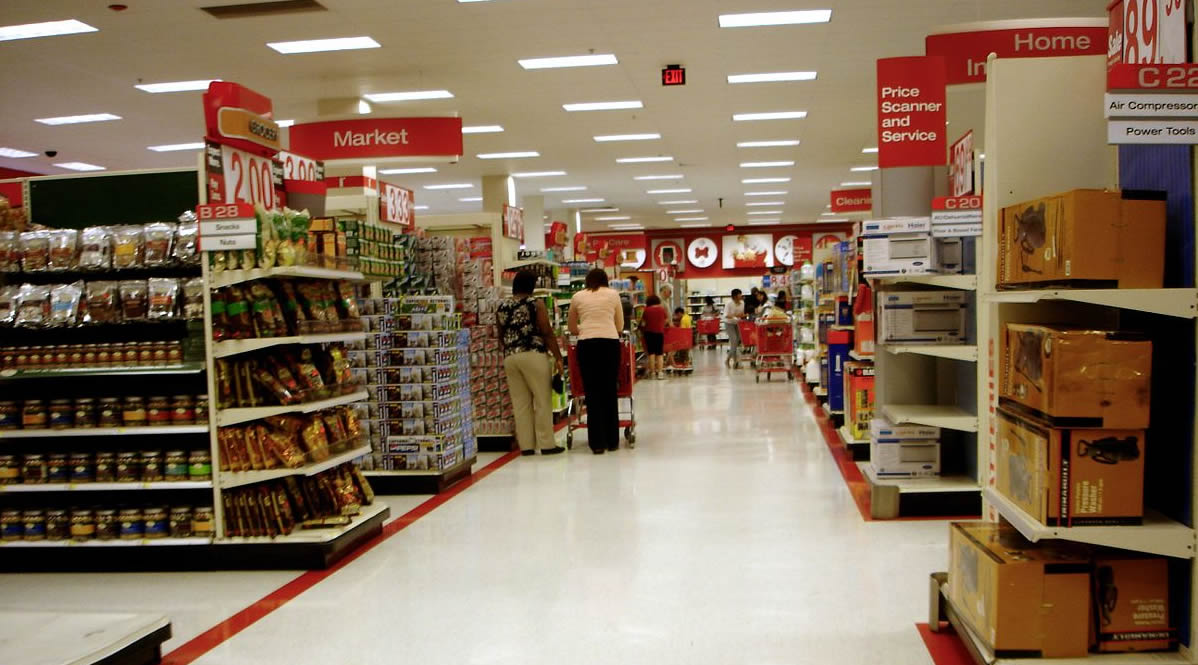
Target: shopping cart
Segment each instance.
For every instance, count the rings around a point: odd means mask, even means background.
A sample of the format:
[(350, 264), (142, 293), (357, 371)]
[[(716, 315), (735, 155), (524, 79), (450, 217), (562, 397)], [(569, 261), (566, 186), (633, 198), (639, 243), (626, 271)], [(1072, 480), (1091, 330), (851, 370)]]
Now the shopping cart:
[(705, 348), (717, 346), (718, 341), (709, 340), (709, 336), (716, 336), (720, 334), (721, 330), (721, 321), (717, 318), (700, 318), (696, 323), (696, 329), (698, 336), (697, 346)]
[(792, 366), (793, 360), (793, 323), (787, 319), (764, 319), (756, 323), (754, 363), (756, 370), (755, 380), (759, 383), (761, 374), (766, 374), (768, 382), (772, 373), (785, 373), (788, 380), (793, 380)]
[(740, 354), (747, 355), (752, 359), (751, 362), (755, 362), (755, 350), (757, 334), (757, 325), (752, 319), (738, 320), (738, 326), (740, 337)]
[[(635, 448), (635, 429), (636, 425), (634, 405), (633, 390), (636, 378), (635, 352), (630, 338), (626, 336), (621, 339), (621, 358), (617, 378), (618, 426), (624, 428), (624, 437), (629, 448)], [(579, 429), (586, 429), (585, 390), (581, 371), (577, 356), (577, 341), (572, 337), (568, 342), (567, 353), (568, 368), (570, 375), (570, 393), (567, 432), (567, 448), (572, 448), (574, 432)]]
[(694, 367), (690, 352), (694, 345), (694, 329), (671, 326), (665, 329), (663, 349), (669, 358), (669, 365), (666, 370), (678, 373), (693, 373)]

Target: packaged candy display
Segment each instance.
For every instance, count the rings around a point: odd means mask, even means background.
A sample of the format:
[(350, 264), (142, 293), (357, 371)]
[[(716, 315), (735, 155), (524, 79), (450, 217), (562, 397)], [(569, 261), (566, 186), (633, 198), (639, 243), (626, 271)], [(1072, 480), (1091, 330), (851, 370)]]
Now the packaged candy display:
[[(0, 401), (0, 430), (83, 429), (102, 427), (183, 426), (206, 423), (207, 415), (198, 413), (197, 404), (206, 396), (177, 395), (173, 397), (155, 396), (144, 398), (137, 396), (127, 396), (123, 398), (107, 397), (99, 398), (99, 407), (96, 399), (91, 397), (61, 398), (52, 400), (48, 412), (42, 399)], [(18, 413), (23, 414), (21, 418), (16, 417)]]
[(286, 209), (279, 211), (268, 211), (260, 205), (255, 207), (255, 214), (258, 224), (257, 247), (253, 249), (209, 252), (210, 268), (214, 271), (260, 269), (309, 264), (308, 233), (311, 220), (307, 210), (297, 211)]
[(5, 542), (28, 541), (54, 541), (133, 540), (198, 537), (211, 539), (214, 535), (213, 509), (208, 506), (172, 506), (152, 505), (140, 508), (122, 507), (118, 509), (106, 507), (62, 509), (58, 508), (17, 510), (8, 508), (0, 512), (0, 540)]
[(361, 418), (353, 408), (342, 407), (304, 416), (277, 416), (244, 426), (224, 427), (219, 430), (220, 466), (221, 471), (243, 471), (301, 467), (307, 464), (324, 461), (332, 455), (353, 449), (362, 436)]
[(216, 290), (212, 294), (213, 340), (281, 337), (285, 336), (362, 330), (352, 287), (348, 282), (332, 282), (327, 280), (291, 281), (258, 280)]
[[(155, 450), (113, 452), (109, 451), (88, 452), (78, 451), (45, 454), (41, 453), (14, 454), (0, 456), (0, 485), (19, 485), (24, 484), (114, 482), (174, 482), (211, 480), (211, 464), (191, 464), (191, 460), (209, 456), (208, 451), (172, 451), (165, 453), (161, 450)], [(173, 456), (180, 456), (181, 464), (175, 465), (176, 460)]]
[(0, 272), (99, 271), (198, 265), (198, 226), (192, 213), (186, 213), (178, 224), (171, 222), (155, 222), (142, 225), (94, 226), (80, 230), (67, 229), (33, 230), (20, 233), (0, 232)]
[(296, 404), (316, 401), (354, 393), (362, 387), (351, 374), (346, 347), (339, 345), (330, 345), (325, 349), (297, 346), (251, 355), (239, 356), (235, 359), (217, 359), (216, 364), (217, 406), (222, 409)]
[(344, 241), (347, 255), (358, 257), (358, 269), (368, 276), (401, 278), (405, 276), (409, 266), (409, 254), (412, 250), (413, 237), (399, 232), (399, 227), (368, 223), (364, 221), (349, 219), (336, 221), (337, 232), (313, 232), (319, 235), (317, 246), (326, 250), (330, 240), (338, 246)]
[(130, 322), (202, 319), (203, 307), (202, 279), (151, 278), (147, 280), (137, 280), (77, 282), (66, 284), (28, 284), (0, 287), (0, 324), (26, 328), (56, 328), (95, 324), (109, 324)]
[(85, 369), (177, 366), (182, 363), (182, 343), (178, 341), (156, 341), (152, 342), (137, 342), (9, 347), (0, 348), (0, 369), (8, 370)]
[(303, 477), (292, 476), (224, 492), (222, 496), (225, 534), (232, 537), (273, 537), (287, 535), (298, 529), (342, 527), (351, 524), (352, 517), (360, 513), (362, 506), (372, 504), (374, 495), (368, 481), (353, 464), (345, 464), (313, 476)]

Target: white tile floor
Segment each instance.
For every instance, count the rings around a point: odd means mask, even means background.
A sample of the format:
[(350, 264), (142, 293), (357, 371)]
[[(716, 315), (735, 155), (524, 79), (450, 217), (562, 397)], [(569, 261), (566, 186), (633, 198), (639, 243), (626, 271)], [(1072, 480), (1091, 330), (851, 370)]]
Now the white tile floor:
[[(747, 369), (728, 375), (713, 352), (699, 354), (694, 377), (638, 383), (636, 407), (639, 420), (637, 450), (592, 457), (582, 442), (570, 456), (519, 458), (198, 660), (201, 665), (300, 664), (390, 665), (397, 662), (506, 664), (571, 663), (744, 663), (758, 665), (852, 663), (927, 664), (931, 662), (912, 624), (927, 616), (927, 573), (945, 568), (945, 524), (940, 521), (863, 523), (794, 383), (756, 383)], [(103, 609), (165, 612), (175, 621), (176, 646), (288, 581), (295, 573), (245, 573), (0, 576), (0, 609)], [(416, 500), (392, 503), (397, 516)]]

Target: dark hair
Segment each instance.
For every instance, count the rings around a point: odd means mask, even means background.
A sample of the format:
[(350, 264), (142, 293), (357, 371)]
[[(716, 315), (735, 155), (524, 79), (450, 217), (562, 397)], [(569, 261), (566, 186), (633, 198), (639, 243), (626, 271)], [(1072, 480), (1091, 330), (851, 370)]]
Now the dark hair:
[(742, 295), (744, 293), (739, 289), (733, 289), (730, 294), (734, 297), (738, 295)]
[(711, 296), (706, 296), (704, 302), (705, 304), (714, 305), (714, 298)]
[(685, 310), (681, 307), (677, 307), (674, 311), (675, 314), (684, 313), (685, 313)]
[(597, 291), (600, 287), (604, 287), (608, 286), (609, 282), (607, 274), (603, 269), (598, 268), (594, 268), (587, 273), (585, 281), (585, 289), (593, 291)]
[(660, 305), (662, 301), (657, 295), (649, 295), (646, 300), (646, 306)]
[(535, 289), (537, 280), (537, 275), (531, 271), (527, 270), (522, 270), (517, 273), (513, 279), (512, 291), (514, 295), (529, 295), (533, 293)]
[(776, 297), (784, 300), (788, 299), (787, 291), (783, 290), (779, 290), (779, 291)]

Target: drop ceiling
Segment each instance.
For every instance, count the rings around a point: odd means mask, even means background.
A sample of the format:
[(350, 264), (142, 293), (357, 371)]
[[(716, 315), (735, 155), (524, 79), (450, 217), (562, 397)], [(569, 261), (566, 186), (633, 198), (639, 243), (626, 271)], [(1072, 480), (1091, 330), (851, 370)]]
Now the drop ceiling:
[[(204, 133), (199, 92), (148, 94), (133, 88), (139, 83), (215, 78), (239, 82), (272, 97), (279, 119), (317, 120), (320, 99), (353, 99), (369, 93), (449, 89), (454, 98), (371, 105), (377, 115), (460, 115), (466, 125), (502, 125), (505, 132), (465, 135), (465, 154), (458, 164), (428, 164), (438, 172), (383, 177), (414, 190), (423, 215), (479, 211), (481, 188), (481, 176), (526, 171), (565, 171), (568, 175), (518, 180), (518, 195), (539, 195), (542, 188), (585, 186), (586, 190), (545, 193), (545, 210), (566, 208), (565, 199), (604, 199), (581, 207), (611, 206), (647, 227), (677, 227), (667, 209), (700, 210), (711, 224), (746, 223), (753, 191), (785, 191), (764, 201), (781, 201), (779, 219), (786, 223), (819, 220), (830, 191), (846, 181), (868, 180), (870, 174), (850, 170), (877, 162), (861, 149), (874, 146), (874, 63), (877, 58), (922, 54), (924, 36), (935, 27), (963, 22), (1054, 16), (1103, 16), (1105, 3), (1094, 0), (762, 0), (747, 2), (704, 0), (502, 0), (462, 3), (455, 0), (320, 0), (329, 11), (220, 20), (199, 9), (214, 0), (131, 0), (122, 13), (106, 9), (106, 3), (71, 0), (5, 0), (0, 25), (75, 18), (99, 29), (91, 33), (0, 42), (0, 145), (39, 153), (38, 158), (0, 159), (1, 166), (48, 173), (68, 173), (53, 162), (87, 162), (112, 170), (195, 165), (195, 152), (151, 152), (146, 146), (195, 142)], [(722, 13), (831, 8), (831, 22), (824, 24), (720, 29), (716, 18)], [(265, 46), (270, 41), (371, 36), (382, 48), (285, 56)], [(516, 62), (521, 58), (614, 53), (619, 65), (525, 71)], [(815, 70), (816, 80), (727, 84), (727, 75)], [(48, 127), (33, 119), (110, 112), (122, 120)], [(643, 101), (643, 108), (567, 113), (562, 104), (631, 100)], [(732, 122), (732, 114), (806, 110), (804, 119)], [(687, 67), (686, 86), (661, 87), (660, 69), (676, 63)], [(594, 135), (660, 133), (660, 140), (598, 143)], [(536, 151), (539, 158), (478, 160), (476, 154)], [(737, 142), (795, 140), (798, 146), (737, 148)], [(666, 162), (617, 163), (617, 158), (671, 156)], [(471, 189), (425, 190), (424, 186), (473, 182)], [(784, 178), (787, 183), (744, 185), (742, 178)], [(793, 166), (741, 168), (741, 162), (791, 162)], [(682, 188), (692, 193), (649, 195), (649, 190)], [(679, 180), (636, 180), (651, 175), (683, 175)], [(664, 206), (659, 201), (694, 199), (696, 204)], [(606, 228), (586, 215), (588, 231)], [(45, 149), (59, 151), (53, 161), (40, 155)]]

